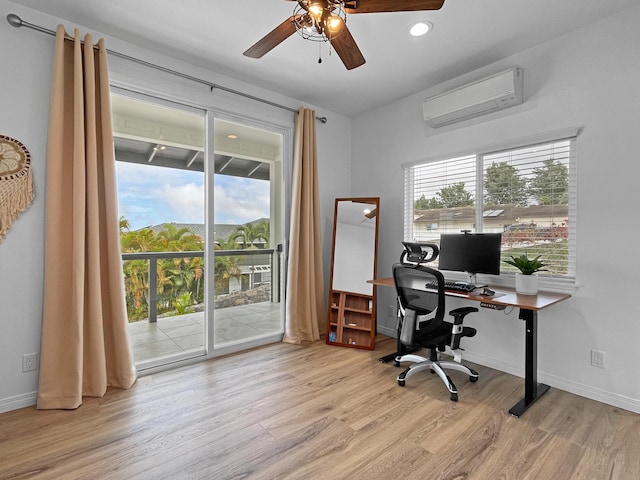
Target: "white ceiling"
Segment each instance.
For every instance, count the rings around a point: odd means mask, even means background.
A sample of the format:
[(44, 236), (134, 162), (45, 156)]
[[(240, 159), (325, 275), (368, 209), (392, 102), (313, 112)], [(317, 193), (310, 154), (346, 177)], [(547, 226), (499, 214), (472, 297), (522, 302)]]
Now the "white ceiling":
[[(349, 116), (353, 116), (451, 79), (639, 4), (639, 0), (447, 0), (440, 11), (360, 14), (348, 15), (348, 27), (368, 63), (351, 71), (346, 70), (334, 51), (330, 56), (328, 45), (304, 40), (296, 34), (260, 59), (245, 58), (241, 53), (291, 15), (296, 2), (281, 0), (112, 0), (105, 1), (52, 0), (12, 0), (17, 4), (25, 5), (84, 26), (96, 32), (117, 37), (135, 44), (188, 61), (215, 71), (283, 94), (305, 103)], [(421, 18), (434, 23), (433, 31), (420, 39), (408, 36), (408, 27)], [(323, 62), (317, 63), (320, 46)], [(40, 25), (53, 31), (56, 25)]]

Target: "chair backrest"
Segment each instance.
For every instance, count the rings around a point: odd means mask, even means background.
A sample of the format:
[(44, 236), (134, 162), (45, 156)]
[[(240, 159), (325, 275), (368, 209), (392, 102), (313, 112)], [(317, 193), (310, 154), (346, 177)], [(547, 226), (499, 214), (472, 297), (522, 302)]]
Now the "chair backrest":
[(415, 328), (419, 327), (421, 332), (426, 334), (440, 327), (444, 319), (445, 311), (445, 299), (444, 276), (437, 270), (421, 265), (415, 266), (403, 264), (394, 264), (393, 269), (393, 276), (400, 307), (403, 312), (403, 320), (400, 338), (401, 342), (406, 345), (412, 345)]

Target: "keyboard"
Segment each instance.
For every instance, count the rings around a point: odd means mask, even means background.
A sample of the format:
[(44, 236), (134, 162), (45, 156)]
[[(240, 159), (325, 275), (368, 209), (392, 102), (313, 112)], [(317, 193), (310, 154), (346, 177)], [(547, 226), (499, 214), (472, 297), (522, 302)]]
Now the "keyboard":
[[(475, 290), (476, 286), (472, 284), (464, 282), (454, 281), (445, 280), (445, 290), (457, 292), (469, 293)], [(429, 289), (437, 289), (438, 286), (436, 282), (429, 282), (424, 286)]]

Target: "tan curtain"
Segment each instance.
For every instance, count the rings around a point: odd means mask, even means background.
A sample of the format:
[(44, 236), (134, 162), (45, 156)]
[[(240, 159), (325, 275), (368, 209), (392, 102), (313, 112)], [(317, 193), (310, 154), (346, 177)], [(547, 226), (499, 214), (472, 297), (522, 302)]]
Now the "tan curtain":
[(301, 108), (297, 113), (295, 135), (291, 222), (286, 301), (286, 322), (284, 342), (299, 344), (319, 340), (319, 332), (324, 331), (325, 317), (320, 218), (315, 121), (315, 114), (313, 110)]
[(38, 404), (39, 409), (72, 409), (81, 405), (83, 396), (101, 397), (109, 386), (128, 388), (135, 382), (136, 375), (128, 340), (127, 321), (119, 241), (112, 126), (106, 49), (101, 38), (94, 50), (91, 35), (85, 35), (84, 46), (76, 29), (73, 40), (65, 39), (64, 27), (59, 26), (57, 30), (50, 112), (46, 189), (45, 274), (43, 318)]

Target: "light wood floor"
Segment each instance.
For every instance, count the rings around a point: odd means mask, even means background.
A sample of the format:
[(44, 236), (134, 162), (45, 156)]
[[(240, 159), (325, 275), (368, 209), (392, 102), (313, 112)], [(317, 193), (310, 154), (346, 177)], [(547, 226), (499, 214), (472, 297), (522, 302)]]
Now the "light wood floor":
[(521, 379), (477, 365), (481, 379), (473, 385), (459, 372), (451, 372), (460, 392), (460, 401), (454, 404), (437, 377), (426, 372), (410, 378), (403, 389), (394, 382), (399, 369), (377, 362), (378, 357), (395, 349), (393, 341), (379, 335), (375, 352), (324, 345), (321, 341), (307, 347), (279, 344), (141, 378), (130, 391), (111, 390), (103, 399), (88, 399), (77, 411), (37, 411), (31, 407), (0, 415), (0, 478), (5, 479), (269, 479), (361, 479), (372, 480), (419, 479), (518, 479), (568, 480), (573, 479), (640, 479), (640, 415), (552, 389), (519, 420), (506, 412), (524, 393)]

